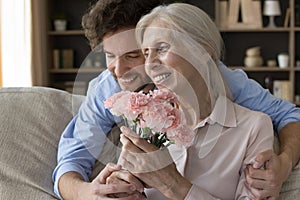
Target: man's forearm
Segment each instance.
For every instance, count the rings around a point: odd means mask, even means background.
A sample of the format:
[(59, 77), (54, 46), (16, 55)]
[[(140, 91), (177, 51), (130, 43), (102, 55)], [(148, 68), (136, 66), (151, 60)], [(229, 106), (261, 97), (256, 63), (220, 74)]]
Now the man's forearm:
[(82, 177), (79, 173), (75, 172), (69, 172), (65, 174), (59, 179), (58, 187), (60, 194), (62, 198), (67, 200), (70, 199), (78, 199), (78, 194), (79, 190), (85, 183)]
[(299, 161), (300, 157), (300, 122), (292, 122), (294, 123), (290, 123), (283, 127), (279, 133), (280, 147), (280, 152), (279, 156), (283, 159), (288, 161), (289, 162), (284, 164), (286, 164), (290, 163), (290, 166), (286, 166), (286, 167), (288, 171), (287, 177), (291, 171), (296, 165)]

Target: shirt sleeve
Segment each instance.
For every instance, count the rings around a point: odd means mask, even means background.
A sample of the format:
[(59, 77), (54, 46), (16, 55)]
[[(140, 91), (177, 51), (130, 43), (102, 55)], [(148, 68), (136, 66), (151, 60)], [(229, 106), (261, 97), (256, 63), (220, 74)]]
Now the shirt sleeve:
[(254, 160), (257, 154), (259, 153), (273, 148), (274, 135), (273, 132), (271, 119), (266, 115), (261, 113), (259, 116), (254, 119), (253, 118), (252, 127), (250, 124), (250, 130), (252, 130), (250, 135), (248, 139), (248, 143), (247, 150), (243, 164), (240, 170), (240, 176), (235, 196), (235, 199), (240, 200), (245, 199), (249, 199), (253, 198), (251, 191), (246, 188), (245, 183), (246, 179), (245, 177), (244, 170), (248, 164), (254, 164)]
[(110, 131), (112, 127), (119, 119), (114, 117), (108, 110), (104, 108), (104, 101), (113, 94), (120, 91), (119, 86), (108, 71), (105, 71), (95, 79), (90, 82), (86, 99), (82, 104), (77, 115), (72, 120), (68, 125), (62, 134), (60, 140), (58, 147), (57, 161), (57, 165), (53, 173), (52, 177), (54, 184), (54, 191), (59, 197), (58, 184), (59, 178), (64, 174), (71, 171), (81, 174), (85, 181), (89, 181), (89, 176), (91, 173), (92, 168), (96, 159), (100, 154), (106, 141), (106, 134)]
[(298, 108), (293, 104), (287, 101), (277, 98), (270, 93), (269, 90), (263, 88), (260, 84), (253, 80), (248, 78), (248, 77), (244, 71), (239, 69), (235, 70), (232, 70), (228, 68), (222, 63), (220, 61), (219, 68), (228, 85), (232, 95), (233, 101), (240, 105), (248, 108), (252, 110), (263, 112), (271, 117), (274, 126), (276, 131), (278, 132), (286, 125), (291, 122), (300, 121), (300, 108)]

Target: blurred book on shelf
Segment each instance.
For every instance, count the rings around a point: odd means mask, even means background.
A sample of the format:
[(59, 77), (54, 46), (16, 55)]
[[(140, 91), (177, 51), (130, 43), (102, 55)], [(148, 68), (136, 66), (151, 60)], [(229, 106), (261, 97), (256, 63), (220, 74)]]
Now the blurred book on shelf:
[[(262, 28), (262, 19), (261, 6), (261, 2), (257, 0), (256, 1), (250, 0), (231, 0), (227, 1), (219, 1), (220, 12), (220, 17), (223, 17), (224, 13), (228, 13), (227, 26), (229, 28), (234, 28), (232, 29), (238, 28), (249, 29)], [(220, 19), (220, 26), (223, 27), (223, 25), (221, 24), (224, 19)]]
[(292, 86), (290, 81), (275, 80), (273, 83), (273, 92), (274, 96), (275, 96), (282, 99), (292, 102), (292, 92), (291, 90)]
[(219, 27), (222, 28), (227, 28), (228, 24), (228, 1), (226, 1), (222, 0), (224, 1), (219, 1)]
[(60, 55), (60, 50), (58, 49), (54, 49), (53, 52), (53, 68), (55, 69), (59, 69), (61, 65), (60, 60), (61, 60)]
[(74, 50), (72, 49), (54, 49), (53, 52), (53, 67), (54, 69), (67, 68), (74, 68)]
[(72, 49), (63, 49), (62, 52), (62, 68), (73, 68), (74, 66), (74, 50)]
[(295, 3), (295, 26), (299, 27), (300, 25), (300, 0), (296, 0)]

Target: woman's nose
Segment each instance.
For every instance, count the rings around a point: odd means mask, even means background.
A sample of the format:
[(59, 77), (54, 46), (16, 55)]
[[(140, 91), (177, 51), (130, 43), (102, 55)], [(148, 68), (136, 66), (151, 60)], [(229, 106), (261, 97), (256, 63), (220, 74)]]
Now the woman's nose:
[(149, 70), (153, 69), (156, 66), (162, 62), (160, 60), (157, 53), (154, 52), (156, 51), (150, 50), (149, 51), (145, 61), (145, 65), (146, 71)]

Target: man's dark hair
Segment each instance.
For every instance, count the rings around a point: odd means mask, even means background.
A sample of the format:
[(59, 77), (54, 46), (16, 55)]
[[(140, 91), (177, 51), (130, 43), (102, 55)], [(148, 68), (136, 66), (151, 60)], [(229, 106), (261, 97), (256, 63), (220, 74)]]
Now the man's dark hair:
[(103, 41), (103, 36), (107, 33), (112, 33), (122, 28), (126, 28), (130, 27), (134, 28), (141, 17), (146, 14), (150, 12), (155, 6), (161, 5), (162, 1), (160, 0), (99, 0), (96, 4), (90, 8), (89, 12), (84, 15), (82, 19), (82, 25), (85, 32), (85, 36), (88, 38), (91, 48), (94, 48)]

